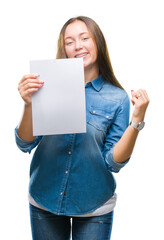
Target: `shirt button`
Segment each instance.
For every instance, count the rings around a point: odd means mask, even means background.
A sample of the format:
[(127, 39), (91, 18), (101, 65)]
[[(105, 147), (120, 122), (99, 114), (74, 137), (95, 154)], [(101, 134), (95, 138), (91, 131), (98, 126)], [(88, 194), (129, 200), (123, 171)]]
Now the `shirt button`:
[(62, 191), (60, 194), (61, 195), (63, 195)]
[(96, 112), (94, 109), (93, 113), (95, 114)]
[(64, 195), (66, 195), (66, 192), (64, 192)]
[(69, 155), (71, 155), (71, 152), (68, 152)]
[(68, 174), (68, 171), (64, 172), (67, 174)]
[(109, 119), (109, 116), (107, 114), (106, 118)]

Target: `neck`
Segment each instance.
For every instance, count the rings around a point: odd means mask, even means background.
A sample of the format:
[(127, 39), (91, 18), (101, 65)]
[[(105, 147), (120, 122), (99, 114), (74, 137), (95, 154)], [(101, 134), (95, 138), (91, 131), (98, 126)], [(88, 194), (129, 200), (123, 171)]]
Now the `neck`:
[(99, 74), (99, 69), (97, 68), (95, 69), (84, 69), (85, 84), (86, 84), (91, 81), (97, 78), (98, 78)]

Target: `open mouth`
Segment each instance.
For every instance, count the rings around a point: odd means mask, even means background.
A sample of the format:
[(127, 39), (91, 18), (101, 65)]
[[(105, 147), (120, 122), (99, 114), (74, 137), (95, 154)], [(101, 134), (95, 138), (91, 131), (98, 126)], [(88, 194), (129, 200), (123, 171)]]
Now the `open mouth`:
[(75, 55), (75, 58), (79, 58), (84, 57), (89, 53), (83, 53)]

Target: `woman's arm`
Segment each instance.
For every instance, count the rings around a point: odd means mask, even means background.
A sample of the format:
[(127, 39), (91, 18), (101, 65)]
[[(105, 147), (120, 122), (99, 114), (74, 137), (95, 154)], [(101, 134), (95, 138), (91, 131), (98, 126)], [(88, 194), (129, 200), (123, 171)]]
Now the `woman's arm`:
[(25, 141), (30, 142), (34, 140), (36, 138), (33, 136), (32, 121), (32, 109), (31, 104), (27, 105), (25, 103), (24, 108), (24, 110), (22, 118), (17, 130), (17, 132), (20, 138)]
[[(129, 126), (126, 130), (121, 138), (115, 145), (113, 152), (113, 160), (119, 163), (123, 163), (124, 162), (131, 156), (139, 131), (131, 126)], [(136, 92), (132, 91), (132, 102), (135, 107), (134, 110), (132, 117), (132, 121), (137, 124), (144, 120), (144, 118), (148, 104), (149, 104), (149, 99), (147, 94), (145, 90), (141, 90), (141, 89)]]
[(24, 106), (24, 110), (22, 118), (17, 131), (20, 138), (25, 141), (30, 142), (34, 140), (36, 138), (33, 136), (32, 121), (32, 114), (31, 97), (33, 93), (37, 91), (43, 86), (44, 82), (39, 81), (37, 78), (39, 75), (30, 74), (23, 76), (23, 77), (18, 86), (18, 90), (21, 96), (24, 101), (25, 105)]

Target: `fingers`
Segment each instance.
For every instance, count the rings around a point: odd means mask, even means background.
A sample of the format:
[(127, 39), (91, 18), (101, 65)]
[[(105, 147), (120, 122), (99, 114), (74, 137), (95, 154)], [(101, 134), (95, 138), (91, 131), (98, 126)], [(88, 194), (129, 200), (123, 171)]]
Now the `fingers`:
[(140, 89), (135, 92), (133, 90), (131, 91), (132, 97), (131, 102), (132, 100), (133, 105), (135, 105), (135, 107), (133, 112), (132, 119), (137, 123), (143, 121), (149, 102), (150, 101), (147, 93), (146, 90)]
[(150, 101), (150, 100), (146, 91), (147, 90), (143, 90), (143, 93), (146, 101), (147, 100), (149, 103)]
[(31, 103), (31, 95), (35, 92), (39, 90), (44, 84), (45, 83), (37, 79), (40, 75), (36, 74), (27, 74), (26, 76), (25, 74), (19, 83), (18, 86), (18, 90), (21, 96), (25, 102), (26, 103)]
[(147, 93), (146, 90), (140, 89), (135, 92), (132, 90), (131, 92), (132, 96), (132, 100), (131, 100), (133, 104), (134, 106), (134, 104), (138, 104), (143, 102), (148, 104), (149, 102), (150, 101)]
[(28, 75), (24, 75), (20, 82), (19, 81), (18, 87), (22, 87), (27, 84), (31, 82), (32, 83), (39, 83), (40, 81), (36, 78), (40, 76), (41, 75), (29, 74)]
[(38, 76), (34, 75), (28, 74), (30, 75), (25, 75), (20, 82), (18, 86), (18, 90), (20, 93), (21, 94), (22, 92), (26, 92), (27, 91), (28, 94), (29, 90), (28, 92), (27, 90), (32, 89), (29, 91), (31, 92), (31, 90), (34, 90), (34, 91), (38, 89), (43, 86), (44, 82), (42, 82), (39, 80), (35, 78)]
[(136, 101), (137, 100), (136, 95), (134, 91), (135, 90), (131, 90), (132, 99), (131, 100), (132, 104), (134, 105)]
[(24, 75), (19, 84), (23, 83), (25, 80), (30, 79), (35, 79), (41, 76), (38, 74), (26, 74), (28, 75)]
[(28, 80), (24, 82), (24, 83), (19, 85), (18, 88), (18, 90), (22, 91), (26, 91), (27, 89), (34, 88), (38, 88), (42, 87), (44, 83), (39, 81), (33, 81), (35, 82), (31, 81), (31, 79)]

